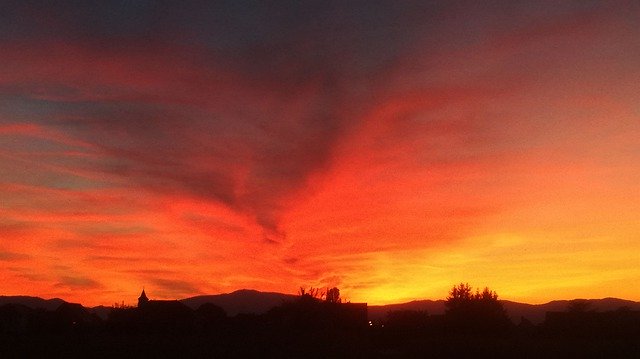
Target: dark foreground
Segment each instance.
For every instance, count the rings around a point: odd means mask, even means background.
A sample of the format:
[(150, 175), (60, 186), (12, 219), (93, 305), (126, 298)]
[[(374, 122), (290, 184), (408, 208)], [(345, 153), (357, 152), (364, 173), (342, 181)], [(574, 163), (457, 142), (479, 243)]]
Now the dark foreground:
[(371, 323), (363, 319), (360, 307), (334, 303), (299, 302), (282, 305), (262, 315), (238, 315), (230, 318), (218, 307), (207, 304), (194, 311), (177, 304), (158, 302), (155, 309), (113, 308), (106, 320), (88, 312), (79, 305), (63, 304), (55, 311), (34, 310), (16, 305), (0, 306), (0, 358), (136, 358), (159, 357), (182, 358), (266, 358), (460, 358), (640, 358), (640, 312), (625, 310), (606, 312), (565, 312), (549, 313), (544, 323), (535, 326), (523, 319), (518, 325), (491, 317), (460, 317), (428, 315), (422, 312), (407, 311), (391, 313), (384, 322)]
[(486, 358), (499, 357), (522, 358), (640, 358), (640, 340), (604, 338), (598, 339), (549, 337), (544, 335), (531, 337), (516, 335), (486, 337), (480, 336), (410, 336), (397, 338), (399, 333), (387, 333), (375, 331), (365, 331), (358, 333), (280, 332), (276, 332), (266, 329), (222, 333), (150, 333), (122, 334), (105, 332), (83, 333), (54, 333), (46, 335), (3, 335), (0, 344), (0, 357), (7, 358), (41, 357), (80, 358), (103, 357), (107, 358), (184, 357), (227, 357), (232, 358), (263, 357), (322, 358), (338, 357), (353, 358), (396, 358), (415, 357), (434, 358), (479, 357)]

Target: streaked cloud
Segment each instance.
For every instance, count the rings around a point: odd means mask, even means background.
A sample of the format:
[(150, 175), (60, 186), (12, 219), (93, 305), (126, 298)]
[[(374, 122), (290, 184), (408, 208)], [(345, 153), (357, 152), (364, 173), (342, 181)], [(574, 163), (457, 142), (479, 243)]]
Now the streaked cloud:
[[(143, 284), (158, 299), (247, 288), (294, 292), (301, 286), (340, 286), (350, 299), (379, 302), (445, 295), (449, 285), (460, 281), (485, 282), (507, 298), (541, 302), (541, 267), (558, 276), (548, 282), (548, 295), (617, 295), (612, 284), (639, 275), (630, 268), (638, 258), (617, 249), (622, 244), (634, 254), (640, 209), (637, 204), (640, 123), (637, 101), (639, 77), (638, 4), (616, 3), (496, 1), (480, 5), (474, 2), (346, 2), (286, 1), (268, 5), (256, 1), (169, 5), (150, 2), (91, 1), (43, 5), (5, 1), (0, 8), (0, 194), (0, 266), (30, 263), (30, 271), (2, 271), (1, 278), (11, 293), (66, 297), (89, 304), (134, 301)], [(605, 253), (612, 259), (603, 264), (594, 253)], [(73, 273), (54, 267), (62, 261)], [(619, 294), (638, 300), (638, 292)]]

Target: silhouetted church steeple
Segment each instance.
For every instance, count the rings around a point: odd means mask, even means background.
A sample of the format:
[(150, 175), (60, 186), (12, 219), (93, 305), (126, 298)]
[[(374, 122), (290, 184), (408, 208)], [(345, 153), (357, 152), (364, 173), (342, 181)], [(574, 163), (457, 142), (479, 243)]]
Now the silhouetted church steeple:
[(149, 302), (149, 300), (145, 292), (143, 287), (142, 293), (138, 299), (138, 307), (142, 307), (143, 306)]

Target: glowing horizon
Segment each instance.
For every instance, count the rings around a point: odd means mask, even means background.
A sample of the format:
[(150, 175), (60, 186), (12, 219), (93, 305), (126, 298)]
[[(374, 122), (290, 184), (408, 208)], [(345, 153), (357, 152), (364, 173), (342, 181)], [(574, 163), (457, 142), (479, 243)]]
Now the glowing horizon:
[(0, 266), (1, 295), (29, 295), (80, 302), (87, 305), (134, 303), (143, 285), (151, 298), (164, 299), (231, 292), (242, 288), (295, 294), (299, 287), (339, 287), (343, 298), (373, 304), (444, 298), (455, 283), (465, 282), (497, 291), (499, 298), (537, 304), (556, 299), (619, 297), (640, 302), (640, 290), (628, 284), (640, 279), (640, 39), (640, 5), (630, 2), (596, 4), (513, 1), (484, 6), (468, 2), (441, 4), (383, 2), (365, 5), (315, 2), (238, 5), (223, 3), (187, 6), (87, 1), (83, 4), (35, 7), (19, 3), (7, 5), (0, 28)]

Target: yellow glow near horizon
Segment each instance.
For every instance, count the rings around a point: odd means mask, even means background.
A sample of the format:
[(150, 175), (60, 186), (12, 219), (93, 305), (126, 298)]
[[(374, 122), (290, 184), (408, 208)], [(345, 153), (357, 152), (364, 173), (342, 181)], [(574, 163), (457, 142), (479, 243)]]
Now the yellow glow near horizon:
[[(488, 286), (505, 299), (534, 303), (556, 299), (616, 297), (640, 301), (640, 288), (630, 285), (640, 280), (640, 33), (636, 5), (605, 2), (531, 6), (518, 2), (484, 9), (416, 2), (419, 13), (402, 2), (385, 2), (364, 12), (345, 1), (342, 15), (333, 17), (333, 7), (316, 21), (272, 22), (274, 18), (298, 19), (294, 11), (285, 7), (275, 17), (270, 6), (242, 26), (218, 27), (218, 21), (194, 21), (187, 31), (184, 17), (212, 16), (220, 11), (197, 11), (186, 4), (181, 15), (166, 11), (155, 21), (125, 24), (138, 30), (114, 36), (97, 24), (72, 21), (54, 11), (42, 11), (53, 18), (27, 26), (16, 22), (34, 17), (31, 12), (6, 19), (12, 32), (0, 36), (0, 279), (2, 294), (59, 297), (88, 305), (134, 302), (143, 285), (151, 298), (166, 299), (229, 292), (243, 288), (295, 294), (299, 287), (339, 287), (344, 298), (379, 305), (416, 299), (444, 299), (452, 285), (465, 281), (476, 287)], [(169, 31), (155, 33), (147, 26), (166, 20)], [(240, 22), (247, 15), (241, 6), (228, 9)]]

